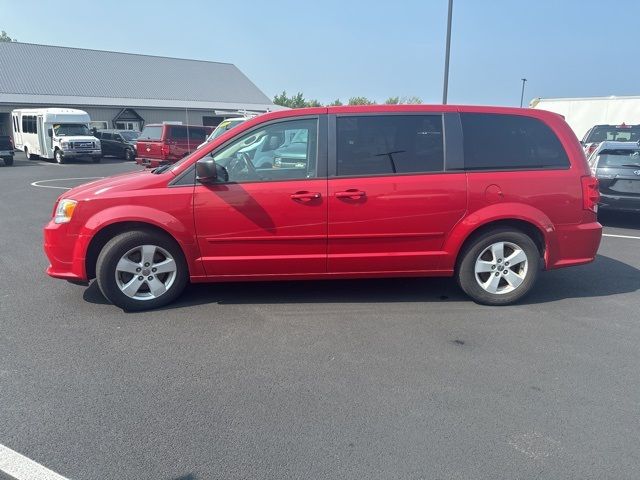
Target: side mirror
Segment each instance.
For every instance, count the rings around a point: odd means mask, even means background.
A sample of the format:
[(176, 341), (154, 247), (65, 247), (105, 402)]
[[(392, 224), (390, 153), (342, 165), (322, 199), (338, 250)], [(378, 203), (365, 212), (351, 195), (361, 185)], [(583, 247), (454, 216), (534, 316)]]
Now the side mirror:
[(53, 130), (52, 128), (48, 128), (47, 133), (50, 138), (53, 138)]
[(206, 184), (215, 183), (218, 178), (218, 171), (217, 166), (213, 158), (208, 156), (202, 159), (201, 159), (196, 162), (196, 180), (201, 183)]

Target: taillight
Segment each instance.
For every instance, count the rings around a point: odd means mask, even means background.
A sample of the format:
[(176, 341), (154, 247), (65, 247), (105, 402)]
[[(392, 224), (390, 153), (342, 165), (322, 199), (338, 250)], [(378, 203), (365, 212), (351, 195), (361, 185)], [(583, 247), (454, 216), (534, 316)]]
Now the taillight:
[(166, 159), (169, 156), (170, 152), (170, 146), (166, 144), (163, 144), (161, 147), (161, 153), (162, 157)]
[(599, 187), (599, 183), (597, 178), (593, 176), (581, 176), (582, 185), (583, 205), (584, 210), (585, 209), (593, 212), (597, 212), (597, 207), (600, 197)]

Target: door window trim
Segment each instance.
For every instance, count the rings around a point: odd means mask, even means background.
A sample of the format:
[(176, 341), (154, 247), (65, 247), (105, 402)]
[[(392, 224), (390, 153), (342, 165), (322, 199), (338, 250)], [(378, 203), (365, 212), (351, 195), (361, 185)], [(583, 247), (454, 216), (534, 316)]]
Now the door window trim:
[[(457, 112), (431, 111), (398, 111), (394, 112), (341, 113), (328, 115), (328, 130), (327, 134), (328, 152), (328, 179), (384, 177), (394, 177), (428, 175), (440, 175), (450, 173), (461, 173), (462, 169), (455, 169), (463, 164), (462, 137), (462, 129), (460, 120)], [(361, 175), (337, 175), (337, 117), (364, 117), (368, 116), (440, 116), (442, 120), (443, 132), (443, 153), (444, 159), (443, 170), (438, 171), (418, 172), (369, 174)]]
[[(322, 180), (327, 178), (327, 114), (318, 114), (314, 115), (304, 115), (280, 118), (257, 124), (249, 129), (239, 133), (217, 147), (206, 155), (202, 155), (194, 161), (192, 165), (176, 178), (170, 182), (168, 186), (187, 186), (193, 184), (184, 182), (183, 178), (191, 173), (195, 168), (195, 163), (206, 156), (215, 156), (238, 139), (251, 133), (269, 126), (273, 124), (304, 120), (317, 120), (316, 172), (316, 176), (311, 178), (287, 179), (272, 179), (255, 181), (219, 182), (211, 185), (223, 185), (286, 182), (297, 182), (307, 180), (311, 181), (316, 180)], [(194, 176), (195, 185), (199, 184)]]

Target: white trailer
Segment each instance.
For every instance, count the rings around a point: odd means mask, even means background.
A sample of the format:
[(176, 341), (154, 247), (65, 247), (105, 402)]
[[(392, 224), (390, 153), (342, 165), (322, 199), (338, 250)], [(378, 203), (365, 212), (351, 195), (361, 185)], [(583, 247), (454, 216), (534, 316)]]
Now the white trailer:
[(530, 103), (530, 108), (542, 109), (563, 115), (566, 121), (573, 130), (578, 138), (582, 140), (589, 129), (596, 125), (619, 125), (624, 124), (629, 125), (640, 124), (640, 96), (612, 96), (608, 97), (574, 98), (535, 98)]
[(58, 108), (44, 108), (40, 109), (20, 109), (12, 111), (12, 128), (15, 148), (24, 151), (29, 160), (35, 156), (48, 159), (54, 159), (59, 163), (64, 163), (65, 159), (72, 158), (89, 158), (95, 163), (100, 161), (102, 155), (100, 141), (92, 135), (89, 128), (90, 118), (86, 112), (74, 109)]

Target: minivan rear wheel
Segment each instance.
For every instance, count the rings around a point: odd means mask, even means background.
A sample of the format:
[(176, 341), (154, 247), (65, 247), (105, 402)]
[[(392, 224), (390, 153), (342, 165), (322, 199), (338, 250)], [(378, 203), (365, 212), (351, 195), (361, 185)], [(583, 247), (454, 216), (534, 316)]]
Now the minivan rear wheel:
[(181, 249), (175, 240), (167, 235), (148, 231), (131, 231), (116, 236), (105, 245), (98, 256), (96, 267), (96, 277), (100, 290), (109, 301), (127, 311), (136, 311), (156, 308), (170, 303), (182, 293), (188, 281), (188, 268)]
[(540, 267), (540, 254), (536, 245), (529, 236), (519, 231), (501, 228), (488, 231), (473, 239), (463, 252), (458, 266), (457, 277), (458, 283), (465, 293), (478, 303), (488, 305), (505, 305), (513, 303), (525, 296), (531, 289), (535, 283)]

